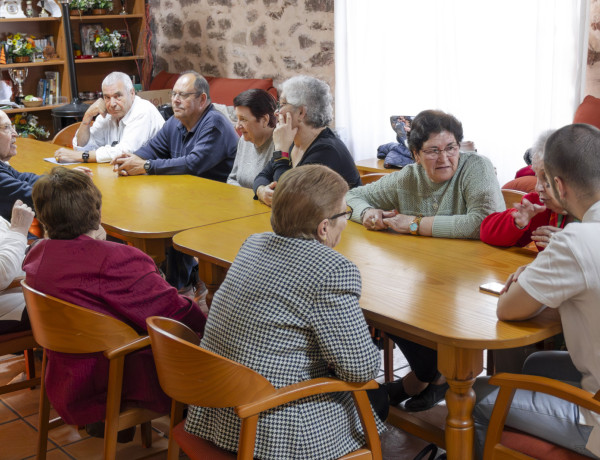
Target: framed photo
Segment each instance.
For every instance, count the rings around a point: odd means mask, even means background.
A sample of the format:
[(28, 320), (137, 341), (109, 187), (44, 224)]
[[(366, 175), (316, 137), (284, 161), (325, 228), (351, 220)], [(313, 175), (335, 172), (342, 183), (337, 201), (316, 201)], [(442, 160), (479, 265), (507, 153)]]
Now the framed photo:
[(81, 47), (82, 55), (97, 55), (96, 51), (93, 45), (95, 38), (103, 29), (101, 23), (80, 23), (80, 29)]
[(123, 56), (129, 56), (133, 55), (132, 40), (129, 31), (125, 30), (117, 30), (121, 35), (121, 47), (119, 50), (118, 55)]

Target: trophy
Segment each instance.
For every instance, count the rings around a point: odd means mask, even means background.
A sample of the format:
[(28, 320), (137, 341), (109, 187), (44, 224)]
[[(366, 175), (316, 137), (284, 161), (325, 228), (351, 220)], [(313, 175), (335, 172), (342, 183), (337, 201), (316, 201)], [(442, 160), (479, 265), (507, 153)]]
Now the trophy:
[(126, 15), (127, 13), (125, 6), (125, 0), (121, 0), (122, 9), (121, 10), (119, 14), (122, 15)]
[(22, 85), (24, 81), (28, 74), (28, 68), (22, 69), (8, 69), (9, 75), (14, 84), (18, 86), (18, 93), (15, 97), (15, 102), (20, 105), (24, 97)]

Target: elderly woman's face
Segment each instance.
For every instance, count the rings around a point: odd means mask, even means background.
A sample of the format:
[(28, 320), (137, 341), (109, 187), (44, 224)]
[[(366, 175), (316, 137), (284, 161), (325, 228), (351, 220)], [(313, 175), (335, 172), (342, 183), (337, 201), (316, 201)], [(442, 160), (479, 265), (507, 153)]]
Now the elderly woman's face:
[(416, 162), (421, 164), (430, 180), (435, 183), (441, 183), (450, 180), (455, 174), (458, 164), (460, 156), (459, 149), (459, 145), (453, 134), (448, 131), (443, 131), (439, 133), (432, 133), (424, 143), (420, 151), (415, 153)]
[(252, 142), (256, 147), (260, 147), (270, 136), (274, 128), (268, 126), (270, 116), (266, 115), (257, 120), (249, 108), (245, 106), (238, 106), (234, 108), (237, 118), (236, 128), (238, 129), (245, 141)]
[(289, 112), (292, 117), (292, 128), (298, 128), (298, 113), (299, 111), (297, 107), (287, 102), (287, 99), (285, 93), (282, 93), (278, 104), (278, 108), (275, 113), (278, 120), (280, 119), (279, 117), (280, 113), (285, 121), (286, 115)]
[(549, 209), (554, 212), (564, 214), (566, 213), (560, 203), (555, 200), (549, 180), (546, 175), (545, 172), (543, 160), (543, 156), (539, 154), (533, 156), (532, 163), (532, 168), (534, 171), (537, 179), (535, 189), (539, 196), (540, 201)]

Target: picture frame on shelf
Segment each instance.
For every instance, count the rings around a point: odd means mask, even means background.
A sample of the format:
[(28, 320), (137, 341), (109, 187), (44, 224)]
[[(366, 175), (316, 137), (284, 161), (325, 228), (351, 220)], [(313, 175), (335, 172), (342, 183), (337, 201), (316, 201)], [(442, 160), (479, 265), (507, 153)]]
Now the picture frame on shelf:
[(121, 47), (118, 54), (120, 56), (133, 56), (133, 48), (132, 43), (131, 36), (128, 30), (117, 30), (121, 35)]
[(97, 54), (93, 46), (94, 37), (101, 32), (103, 28), (101, 23), (80, 23), (80, 29), (81, 47), (82, 55), (86, 55), (93, 56)]

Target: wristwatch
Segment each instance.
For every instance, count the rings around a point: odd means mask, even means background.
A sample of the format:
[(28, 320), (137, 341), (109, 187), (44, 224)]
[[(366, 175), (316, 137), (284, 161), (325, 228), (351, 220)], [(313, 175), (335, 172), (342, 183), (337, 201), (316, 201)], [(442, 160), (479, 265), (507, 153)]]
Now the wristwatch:
[(281, 161), (289, 161), (289, 153), (287, 152), (283, 152), (279, 150), (273, 152), (273, 158), (274, 162)]
[(419, 229), (421, 221), (423, 216), (419, 215), (420, 216), (416, 216), (414, 220), (409, 224), (409, 230), (412, 235), (419, 235)]
[(149, 173), (151, 164), (151, 160), (148, 159), (144, 164), (144, 169), (146, 173)]
[(89, 153), (88, 151), (84, 151), (82, 154), (82, 159), (83, 163), (88, 163), (89, 157)]

